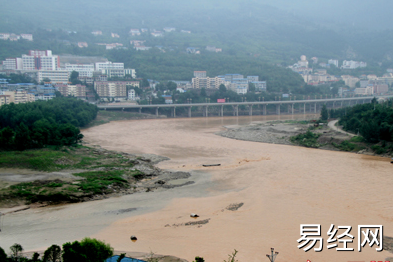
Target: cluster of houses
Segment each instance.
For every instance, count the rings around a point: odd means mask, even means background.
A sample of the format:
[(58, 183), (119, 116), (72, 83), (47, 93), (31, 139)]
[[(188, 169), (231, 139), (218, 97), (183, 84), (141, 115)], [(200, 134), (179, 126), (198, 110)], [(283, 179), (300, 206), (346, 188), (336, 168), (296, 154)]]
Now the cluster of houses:
[[(342, 80), (345, 82), (345, 87), (341, 87), (338, 94), (340, 96), (344, 96), (356, 94), (357, 95), (369, 95), (384, 94), (389, 91), (389, 87), (393, 82), (393, 69), (388, 69), (388, 72), (381, 77), (377, 77), (376, 75), (362, 75), (358, 77), (347, 75), (336, 76), (327, 74), (327, 69), (314, 69), (310, 67), (306, 56), (302, 55), (297, 63), (288, 67), (301, 75), (306, 83), (310, 85), (316, 85), (332, 83)], [(326, 65), (326, 63), (319, 63), (320, 67), (328, 68), (332, 65), (343, 70), (352, 70), (358, 68), (362, 68), (367, 66), (367, 62), (357, 61), (350, 61), (344, 60), (339, 68), (339, 61), (331, 58)], [(315, 57), (311, 58), (313, 64), (318, 64), (318, 58)]]
[(33, 41), (33, 35), (31, 34), (22, 34), (18, 35), (13, 33), (0, 33), (0, 40), (19, 41), (17, 40), (24, 39), (29, 41)]
[(39, 83), (49, 79), (51, 83), (67, 84), (69, 80), (71, 72), (74, 71), (78, 72), (80, 78), (84, 82), (91, 84), (94, 82), (93, 76), (107, 78), (123, 78), (127, 76), (134, 78), (136, 78), (136, 74), (135, 69), (124, 68), (124, 63), (100, 62), (85, 64), (76, 64), (66, 63), (62, 66), (60, 66), (60, 59), (58, 55), (53, 55), (51, 50), (46, 50), (42, 51), (38, 50), (30, 50), (28, 54), (24, 54), (21, 58), (8, 58), (2, 61), (2, 65), (1, 72), (6, 74), (15, 73), (26, 74), (37, 81)]

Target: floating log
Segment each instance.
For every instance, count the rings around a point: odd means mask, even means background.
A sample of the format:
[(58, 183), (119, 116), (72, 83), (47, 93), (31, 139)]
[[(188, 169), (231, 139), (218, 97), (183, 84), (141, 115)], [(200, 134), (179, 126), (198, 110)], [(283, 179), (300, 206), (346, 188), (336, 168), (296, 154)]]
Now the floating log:
[(222, 164), (203, 164), (204, 167), (210, 167), (215, 166), (219, 166)]

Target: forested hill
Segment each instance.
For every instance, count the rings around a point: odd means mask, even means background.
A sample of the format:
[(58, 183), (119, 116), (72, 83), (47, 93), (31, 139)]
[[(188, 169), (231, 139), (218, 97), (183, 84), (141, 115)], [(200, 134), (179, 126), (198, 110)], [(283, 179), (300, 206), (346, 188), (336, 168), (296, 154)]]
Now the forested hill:
[(377, 103), (375, 98), (372, 103), (368, 104), (357, 105), (348, 110), (345, 115), (341, 117), (340, 122), (344, 129), (351, 131), (355, 133), (359, 132), (368, 142), (377, 143), (381, 141), (393, 142), (393, 109), (392, 107), (393, 101), (391, 100), (385, 102)]
[[(298, 6), (288, 9), (288, 1), (280, 0), (281, 4), (272, 7), (273, 1), (207, 0), (194, 1), (170, 0), (150, 0), (146, 1), (126, 0), (118, 0), (114, 2), (86, 0), (52, 1), (50, 5), (44, 0), (25, 1), (21, 0), (3, 2), (0, 12), (0, 32), (33, 33), (38, 28), (51, 29), (55, 30), (60, 29), (77, 33), (79, 41), (90, 38), (92, 30), (102, 30), (103, 34), (118, 33), (121, 37), (119, 41), (124, 40), (131, 28), (146, 28), (160, 30), (164, 27), (174, 27), (178, 30), (189, 30), (193, 33), (180, 36), (173, 34), (163, 37), (156, 45), (164, 44), (183, 49), (188, 46), (193, 46), (203, 48), (209, 45), (217, 46), (232, 55), (245, 55), (251, 53), (268, 62), (296, 61), (301, 54), (323, 58), (363, 59), (375, 62), (390, 61), (393, 53), (391, 28), (386, 26), (379, 28), (375, 26), (365, 33), (363, 28), (355, 26), (347, 20), (341, 20), (343, 24), (333, 23), (334, 19), (328, 19), (329, 13), (322, 7), (318, 9), (315, 3), (306, 4), (311, 1), (303, 0)], [(352, 18), (358, 7), (348, 0), (338, 6), (350, 11), (347, 15)], [(319, 22), (299, 12), (302, 3), (306, 5), (315, 17), (322, 17)], [(362, 3), (370, 10), (374, 10), (374, 2)], [(332, 18), (342, 12), (330, 7)], [(368, 14), (376, 18), (387, 16), (373, 12)], [(331, 0), (329, 6), (337, 5), (339, 0)]]
[(78, 127), (83, 127), (96, 117), (98, 111), (97, 107), (75, 98), (67, 97), (53, 99), (48, 101), (38, 101), (30, 103), (15, 104), (11, 103), (0, 107), (0, 149), (15, 149), (22, 150), (32, 148), (39, 148), (48, 145), (62, 146), (63, 145), (72, 145), (78, 143), (83, 137)]

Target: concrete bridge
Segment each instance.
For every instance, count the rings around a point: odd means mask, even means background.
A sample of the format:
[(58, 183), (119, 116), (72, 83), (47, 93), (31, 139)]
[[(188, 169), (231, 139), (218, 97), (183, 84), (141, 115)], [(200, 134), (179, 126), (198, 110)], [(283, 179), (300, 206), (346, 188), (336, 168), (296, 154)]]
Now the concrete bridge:
[[(159, 109), (171, 109), (171, 117), (176, 117), (176, 109), (181, 108), (188, 110), (188, 117), (192, 117), (192, 108), (197, 108), (202, 111), (203, 116), (208, 117), (209, 115), (220, 116), (224, 116), (224, 108), (229, 109), (232, 111), (233, 116), (239, 116), (239, 107), (248, 112), (248, 115), (253, 116), (253, 110), (260, 112), (260, 115), (268, 115), (267, 106), (276, 107), (273, 113), (280, 115), (283, 109), (286, 114), (305, 113), (317, 114), (325, 103), (329, 108), (341, 108), (345, 106), (350, 106), (358, 104), (369, 103), (375, 96), (370, 96), (366, 97), (359, 97), (339, 98), (321, 99), (299, 100), (274, 101), (240, 102), (212, 103), (198, 103), (176, 104), (164, 104), (138, 105), (132, 104), (128, 105), (112, 103), (110, 104), (99, 104), (97, 108), (105, 110), (120, 110), (131, 109), (138, 110), (140, 114), (145, 109), (155, 109), (155, 114), (159, 116)], [(392, 98), (393, 94), (388, 96), (376, 96), (376, 98)], [(209, 108), (214, 108), (214, 112), (209, 111)]]

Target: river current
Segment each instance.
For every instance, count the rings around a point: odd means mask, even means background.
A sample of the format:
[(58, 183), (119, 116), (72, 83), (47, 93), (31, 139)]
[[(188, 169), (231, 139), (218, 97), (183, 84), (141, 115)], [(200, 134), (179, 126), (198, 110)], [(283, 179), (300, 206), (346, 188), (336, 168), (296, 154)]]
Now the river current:
[[(393, 236), (393, 212), (391, 198), (393, 166), (389, 159), (358, 154), (235, 140), (219, 136), (215, 134), (226, 126), (247, 124), (253, 121), (274, 120), (277, 116), (254, 116), (246, 117), (136, 120), (114, 122), (83, 130), (84, 140), (107, 149), (132, 153), (162, 155), (171, 159), (158, 164), (160, 168), (191, 172), (195, 184), (164, 191), (150, 192), (38, 211), (25, 211), (24, 215), (16, 214), (9, 218), (9, 230), (13, 228), (14, 233), (0, 233), (0, 245), (12, 243), (24, 234), (27, 249), (37, 249), (58, 242), (72, 240), (90, 236), (105, 240), (118, 250), (148, 252), (173, 255), (192, 261), (197, 256), (204, 257), (206, 261), (222, 261), (235, 249), (239, 251), (237, 258), (240, 262), (269, 261), (266, 257), (272, 246), (279, 254), (276, 261), (379, 261), (393, 255), (386, 251), (378, 252), (367, 245), (358, 253), (358, 225), (384, 225), (384, 236)], [(312, 224), (321, 225), (321, 236), (323, 240), (323, 249), (320, 253), (313, 250), (306, 252), (299, 248), (300, 224)], [(350, 234), (354, 236), (353, 242), (347, 244), (355, 251), (338, 251), (334, 248), (327, 249), (328, 231), (332, 223), (339, 230), (335, 238), (345, 231), (337, 226), (352, 226)], [(110, 211), (124, 208), (137, 208), (136, 212), (117, 214)], [(187, 222), (207, 219), (208, 223), (198, 226), (186, 226)], [(245, 203), (238, 210), (232, 211), (225, 208), (235, 203)], [(130, 235), (136, 235), (139, 239), (134, 243), (129, 240)], [(222, 164), (216, 167), (203, 167), (202, 164)], [(190, 217), (190, 213), (197, 213), (200, 217), (196, 220)], [(342, 248), (343, 242), (335, 242)], [(292, 117), (278, 116), (283, 119)]]

